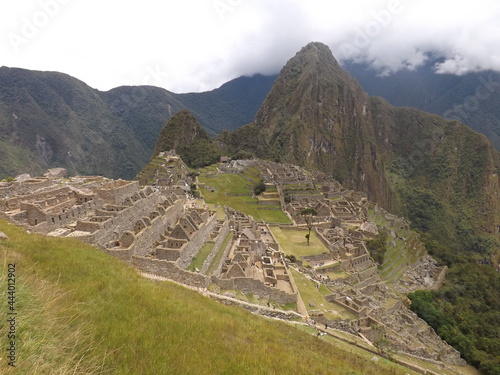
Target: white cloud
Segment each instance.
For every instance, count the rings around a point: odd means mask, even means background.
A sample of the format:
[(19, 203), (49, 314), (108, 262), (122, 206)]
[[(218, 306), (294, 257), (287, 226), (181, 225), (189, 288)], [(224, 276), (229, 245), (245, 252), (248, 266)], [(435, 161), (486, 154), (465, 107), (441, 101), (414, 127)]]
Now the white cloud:
[(500, 3), (493, 0), (477, 0), (472, 3), (423, 0), (361, 0), (352, 2), (324, 0), (216, 0), (164, 1), (157, 0), (123, 1), (28, 0), (20, 2), (3, 2), (0, 6), (0, 64), (39, 70), (56, 70), (70, 74), (103, 91), (122, 84), (137, 85), (146, 82), (177, 92), (208, 90), (240, 75), (258, 73), (274, 73), (304, 45), (311, 41), (321, 41), (329, 45), (337, 58), (370, 62), (373, 67), (386, 74), (402, 69), (413, 69), (424, 62), (429, 51), (445, 60), (436, 67), (437, 72), (458, 74), (485, 69), (500, 69)]

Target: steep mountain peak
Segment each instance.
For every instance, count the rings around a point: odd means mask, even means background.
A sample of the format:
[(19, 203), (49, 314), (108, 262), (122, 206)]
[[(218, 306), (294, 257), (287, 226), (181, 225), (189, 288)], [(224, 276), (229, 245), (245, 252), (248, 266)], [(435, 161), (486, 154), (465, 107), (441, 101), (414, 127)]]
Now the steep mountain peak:
[(209, 137), (207, 133), (198, 122), (194, 116), (188, 110), (182, 110), (173, 116), (166, 124), (162, 130), (157, 144), (154, 150), (154, 155), (157, 155), (159, 152), (172, 150), (176, 150), (184, 144), (189, 143), (198, 138), (203, 139), (208, 139)]
[(316, 63), (325, 63), (334, 65), (339, 66), (338, 62), (337, 62), (328, 46), (322, 43), (318, 42), (311, 42), (302, 48), (293, 58), (289, 60), (289, 63), (302, 62), (307, 64)]
[[(369, 97), (352, 77), (340, 67), (327, 46), (321, 43), (311, 43), (304, 47), (285, 65), (257, 115), (254, 122), (255, 126), (260, 129), (268, 145), (258, 152), (279, 161), (299, 164), (309, 168), (317, 168), (331, 174), (342, 182), (354, 188), (359, 188), (361, 177), (370, 169), (369, 175), (373, 178), (372, 191), (378, 190), (385, 185), (384, 178), (373, 173), (372, 157), (378, 160), (378, 155), (372, 155), (366, 159), (362, 157), (365, 147), (362, 140), (374, 138), (370, 122)], [(353, 177), (352, 169), (356, 170), (358, 175)], [(346, 138), (351, 138), (353, 142), (345, 143)], [(346, 150), (350, 157), (343, 157)]]
[[(474, 224), (474, 229), (496, 234), (500, 216), (491, 208), (498, 199), (497, 191), (500, 181), (496, 172), (500, 167), (500, 156), (485, 139), (459, 123), (451, 121), (410, 108), (395, 108), (380, 98), (369, 97), (355, 80), (339, 66), (327, 46), (320, 43), (309, 43), (285, 64), (255, 119), (253, 128), (247, 126), (244, 130), (258, 134), (253, 151), (257, 156), (321, 171), (333, 176), (348, 188), (364, 191), (370, 199), (390, 210), (415, 214), (414, 203), (423, 200), (419, 194), (428, 193), (427, 199), (437, 196), (442, 208), (443, 217), (447, 215), (446, 210), (456, 207), (455, 214), (464, 216), (464, 212), (476, 212), (480, 206), (485, 214), (481, 217), (472, 216), (466, 221)], [(448, 228), (447, 240), (455, 237), (454, 228)], [(473, 167), (469, 160), (476, 158), (475, 165), (484, 167)], [(415, 223), (420, 219), (409, 215)], [(439, 226), (429, 224), (431, 229)], [(464, 197), (474, 198), (467, 201)]]
[(321, 80), (330, 83), (348, 83), (353, 80), (348, 73), (341, 68), (328, 46), (318, 42), (312, 42), (301, 49), (294, 57), (289, 60), (280, 73), (280, 78), (298, 78), (302, 81), (308, 78), (314, 78), (315, 81)]
[(326, 121), (330, 122), (331, 118), (327, 119), (322, 115), (325, 111), (335, 115), (342, 111), (336, 105), (347, 99), (346, 95), (352, 95), (356, 98), (355, 102), (361, 105), (365, 105), (368, 98), (356, 81), (345, 71), (339, 65), (328, 46), (317, 42), (312, 42), (301, 49), (282, 69), (274, 85), (256, 116), (254, 123), (257, 127), (273, 129), (273, 118), (281, 115), (289, 119), (297, 116), (301, 121), (314, 119), (320, 122)]

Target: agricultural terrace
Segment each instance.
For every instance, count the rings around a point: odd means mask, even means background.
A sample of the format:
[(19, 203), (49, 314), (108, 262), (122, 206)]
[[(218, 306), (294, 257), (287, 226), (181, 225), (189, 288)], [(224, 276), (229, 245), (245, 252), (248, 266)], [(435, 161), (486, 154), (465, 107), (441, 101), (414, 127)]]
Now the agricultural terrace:
[(269, 206), (263, 207), (258, 205), (258, 199), (252, 196), (251, 187), (251, 183), (240, 174), (235, 174), (219, 173), (214, 165), (200, 170), (200, 175), (198, 178), (200, 191), (207, 203), (221, 206), (225, 205), (251, 216), (258, 221), (263, 220), (270, 223), (290, 223), (291, 221), (284, 213), (279, 206)]

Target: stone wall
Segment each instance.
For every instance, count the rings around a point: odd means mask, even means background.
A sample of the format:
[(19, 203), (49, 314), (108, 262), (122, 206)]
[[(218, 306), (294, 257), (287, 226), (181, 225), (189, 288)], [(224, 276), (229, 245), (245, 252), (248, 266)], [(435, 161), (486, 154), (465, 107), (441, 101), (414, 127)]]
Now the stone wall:
[(330, 253), (326, 253), (326, 254), (313, 255), (309, 256), (304, 256), (301, 258), (309, 262), (321, 262), (328, 261), (332, 260), (332, 256)]
[(134, 255), (132, 257), (132, 263), (134, 267), (143, 272), (161, 276), (186, 285), (201, 288), (206, 288), (210, 282), (210, 278), (200, 274), (180, 269), (174, 263), (164, 260), (152, 259)]
[(29, 194), (34, 191), (38, 189), (45, 188), (50, 186), (54, 183), (48, 179), (33, 179), (26, 181), (22, 182), (18, 182), (6, 183), (6, 186), (0, 186), (0, 198), (12, 197), (14, 195), (24, 195)]
[(45, 213), (45, 222), (34, 224), (36, 220), (42, 219), (43, 215), (40, 214), (40, 209), (33, 205), (28, 203), (22, 203), (21, 208), (26, 210), (28, 221), (35, 225), (31, 229), (32, 231), (40, 233), (49, 233), (63, 226), (73, 223), (80, 218), (84, 217), (95, 210), (100, 204), (99, 199), (95, 199), (58, 213)]
[(143, 256), (152, 251), (154, 247), (154, 242), (160, 238), (160, 235), (164, 233), (168, 222), (168, 216), (169, 210), (167, 210), (167, 214), (157, 217), (150, 222), (151, 223), (138, 233), (136, 233), (136, 238), (132, 246), (133, 254)]
[[(225, 249), (222, 257), (222, 261), (218, 265), (217, 269), (213, 275), (220, 278), (222, 273), (222, 269), (225, 261), (228, 257), (231, 249), (235, 241), (235, 236), (233, 231), (233, 234)], [(229, 233), (228, 231), (228, 235), (231, 235), (230, 231)]]
[(140, 186), (138, 181), (130, 181), (116, 180), (118, 181), (113, 181), (101, 188), (96, 191), (99, 197), (103, 199), (107, 203), (121, 205), (126, 199), (126, 198), (130, 197), (139, 191)]
[(316, 230), (316, 233), (321, 242), (329, 249), (331, 250), (332, 249), (330, 241), (323, 235), (324, 234)]
[(214, 247), (209, 255), (205, 261), (200, 271), (203, 275), (204, 274), (206, 273), (210, 265), (220, 249), (226, 237), (229, 232), (229, 222), (226, 220), (220, 230), (215, 240), (215, 242)]
[(353, 286), (357, 289), (362, 289), (375, 283), (381, 280), (377, 273), (377, 275), (369, 276), (368, 278), (361, 281), (355, 285)]
[(287, 320), (292, 320), (302, 318), (300, 314), (294, 311), (290, 311), (278, 310), (266, 307), (248, 303), (234, 298), (218, 295), (210, 292), (209, 297), (223, 304), (228, 305), (233, 305), (244, 308), (252, 312), (253, 313), (269, 317)]
[(219, 286), (222, 289), (234, 290), (238, 289), (245, 293), (249, 293), (263, 297), (265, 297), (280, 304), (297, 303), (297, 293), (290, 294), (278, 289), (264, 285), (261, 281), (251, 278), (243, 278), (221, 279), (212, 276), (212, 282)]
[(197, 254), (203, 245), (209, 238), (210, 233), (213, 231), (217, 223), (217, 217), (214, 213), (205, 224), (200, 225), (199, 230), (195, 232), (193, 236), (186, 245), (178, 260), (176, 261), (176, 265), (180, 268), (185, 269), (189, 266), (192, 260)]
[(156, 258), (160, 260), (166, 260), (174, 262), (178, 260), (180, 257), (181, 252), (182, 252), (185, 245), (179, 249), (175, 249), (158, 247), (156, 249)]
[(132, 255), (133, 255), (133, 251), (131, 248), (125, 249), (117, 247), (118, 248), (113, 248), (109, 249), (101, 247), (101, 251), (102, 250), (106, 253), (121, 260), (125, 262), (130, 263)]
[[(156, 210), (157, 205), (163, 201), (163, 197), (159, 193), (155, 193), (137, 201), (131, 206), (117, 213), (116, 217), (114, 217), (102, 224), (100, 230), (95, 233), (95, 242), (104, 243), (114, 240), (124, 231), (133, 231), (136, 221), (143, 217), (148, 217), (151, 212)], [(178, 200), (166, 210), (165, 220), (163, 221), (163, 225), (169, 225), (173, 222), (174, 223), (182, 212), (184, 203), (182, 200)]]
[(34, 202), (40, 201), (44, 205), (46, 200), (52, 200), (53, 204), (48, 205), (53, 205), (60, 197), (62, 201), (64, 197), (68, 198), (68, 195), (73, 195), (73, 194), (70, 188), (66, 186), (61, 187), (40, 192), (26, 195), (16, 196), (6, 199), (6, 207), (9, 209), (13, 209), (20, 208), (20, 204), (25, 201)]

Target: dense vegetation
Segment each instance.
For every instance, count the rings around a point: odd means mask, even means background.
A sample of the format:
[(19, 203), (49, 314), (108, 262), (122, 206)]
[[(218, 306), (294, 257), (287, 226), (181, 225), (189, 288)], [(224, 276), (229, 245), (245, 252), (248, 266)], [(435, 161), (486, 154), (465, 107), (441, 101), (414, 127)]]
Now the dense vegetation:
[(192, 114), (187, 111), (180, 111), (168, 121), (160, 133), (157, 143), (153, 152), (153, 157), (164, 151), (176, 150), (174, 151), (181, 156), (184, 162), (191, 168), (197, 168), (209, 165), (218, 162), (223, 151), (201, 126), (197, 121)]
[(387, 233), (381, 231), (374, 239), (365, 241), (367, 248), (369, 251), (371, 256), (379, 266), (383, 264), (385, 254), (387, 250), (386, 244), (387, 240)]
[(66, 167), (70, 174), (103, 174), (110, 177), (132, 179), (148, 161), (162, 127), (173, 115), (182, 110), (189, 109), (212, 136), (225, 129), (233, 130), (251, 121), (271, 86), (276, 76), (240, 77), (225, 84), (218, 89), (204, 93), (175, 94), (161, 88), (150, 86), (122, 86), (103, 93), (93, 89), (77, 79), (61, 73), (32, 71), (21, 69), (0, 67), (0, 179), (24, 173), (39, 175), (50, 167)]
[(177, 99), (181, 101), (207, 130), (212, 135), (216, 135), (227, 129), (234, 130), (245, 124), (250, 123), (259, 109), (265, 97), (271, 88), (276, 76), (266, 76), (258, 74), (251, 77), (241, 77), (230, 81), (226, 83), (219, 88), (208, 92), (197, 93), (175, 94)]
[(371, 95), (385, 97), (392, 105), (418, 108), (425, 111), (461, 121), (475, 130), (484, 134), (500, 149), (500, 108), (497, 104), (500, 100), (500, 92), (498, 84), (500, 80), (500, 73), (491, 71), (464, 74), (459, 76), (450, 74), (435, 74), (434, 65), (437, 61), (431, 58), (426, 63), (417, 69), (400, 71), (391, 75), (381, 75), (364, 64), (349, 63), (344, 66), (360, 83), (364, 90)]
[[(493, 375), (500, 375), (500, 274), (494, 270), (493, 260), (500, 247), (497, 239), (490, 234), (482, 232), (477, 227), (487, 227), (488, 223), (484, 222), (480, 213), (481, 202), (488, 194), (479, 183), (481, 179), (477, 174), (484, 173), (485, 167), (481, 168), (478, 159), (481, 152), (469, 152), (474, 146), (473, 142), (471, 148), (461, 147), (462, 160), (455, 171), (448, 171), (453, 165), (449, 159), (452, 155), (442, 155), (429, 162), (427, 171), (429, 184), (427, 188), (410, 181), (420, 178), (415, 175), (409, 176), (406, 184), (399, 180), (398, 187), (404, 203), (404, 213), (411, 221), (413, 228), (419, 231), (429, 253), (441, 263), (449, 267), (445, 284), (437, 291), (420, 291), (409, 295), (412, 302), (411, 308), (432, 326), (441, 337), (456, 348), (467, 361), (480, 369), (482, 374)], [(447, 196), (437, 194), (442, 188), (446, 188)], [(467, 163), (473, 163), (477, 168), (470, 167)]]
[(82, 82), (65, 74), (44, 72), (38, 72), (0, 67), (0, 178), (26, 173), (40, 175), (50, 167), (66, 167), (71, 175), (78, 173), (91, 175), (100, 173), (112, 177), (132, 178), (147, 160), (148, 155), (144, 153), (144, 146), (124, 124), (114, 116), (110, 108), (99, 96), (97, 91), (92, 89)]
[(412, 309), (432, 326), (441, 337), (456, 348), (467, 361), (480, 369), (482, 374), (493, 375), (500, 375), (500, 274), (493, 269), (491, 259), (498, 247), (496, 240), (492, 237), (475, 234), (470, 225), (462, 218), (452, 215), (447, 204), (430, 192), (409, 189), (410, 199), (406, 199), (408, 214), (414, 227), (421, 232), (421, 237), (431, 255), (443, 264), (449, 267), (445, 283), (438, 291), (419, 291), (410, 295)]
[(492, 375), (500, 375), (500, 301), (499, 297), (500, 283), (500, 275), (489, 266), (478, 264), (470, 260), (463, 260), (463, 262), (453, 264), (447, 275), (445, 284), (436, 292), (426, 291), (417, 291), (409, 296), (412, 302), (411, 308), (431, 326), (442, 338), (455, 347), (468, 362), (480, 369), (481, 374)]

